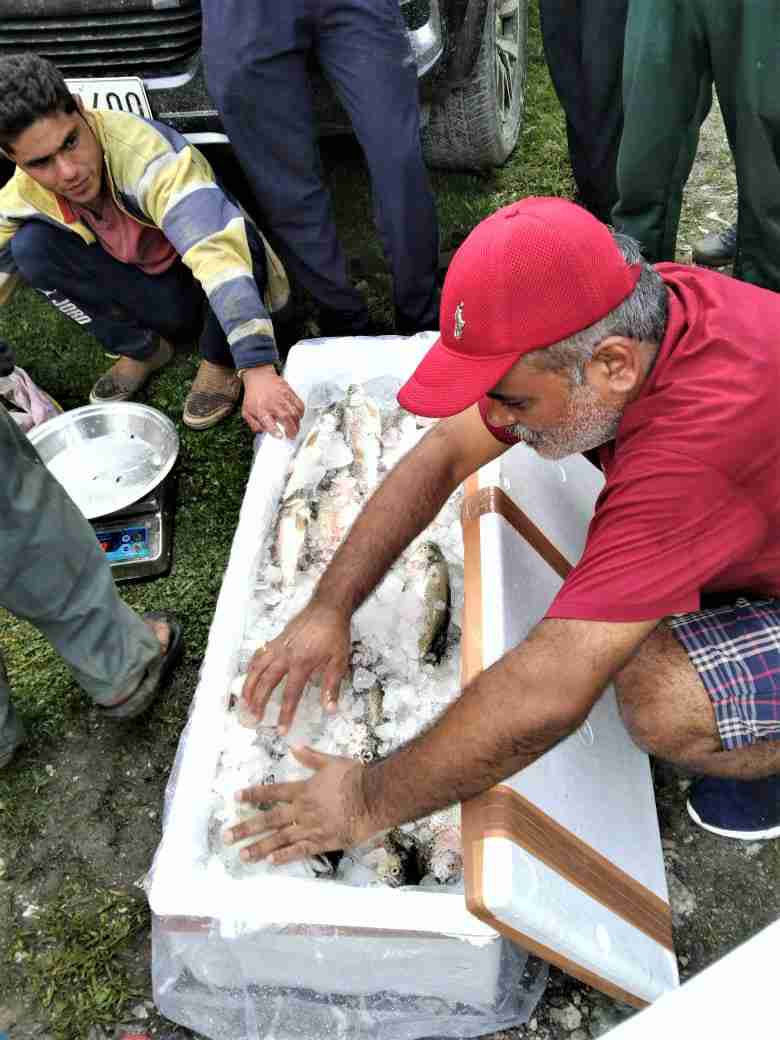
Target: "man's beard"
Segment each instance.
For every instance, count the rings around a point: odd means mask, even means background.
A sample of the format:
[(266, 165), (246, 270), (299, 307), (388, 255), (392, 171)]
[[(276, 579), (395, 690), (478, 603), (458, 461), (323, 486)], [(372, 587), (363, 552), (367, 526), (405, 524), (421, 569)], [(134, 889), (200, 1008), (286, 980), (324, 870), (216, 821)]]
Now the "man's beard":
[(604, 405), (592, 388), (586, 385), (575, 385), (570, 394), (563, 420), (556, 426), (543, 431), (534, 431), (520, 424), (514, 424), (507, 428), (509, 433), (536, 451), (540, 456), (550, 459), (560, 459), (573, 454), (587, 451), (606, 443), (615, 437), (622, 415), (622, 410)]

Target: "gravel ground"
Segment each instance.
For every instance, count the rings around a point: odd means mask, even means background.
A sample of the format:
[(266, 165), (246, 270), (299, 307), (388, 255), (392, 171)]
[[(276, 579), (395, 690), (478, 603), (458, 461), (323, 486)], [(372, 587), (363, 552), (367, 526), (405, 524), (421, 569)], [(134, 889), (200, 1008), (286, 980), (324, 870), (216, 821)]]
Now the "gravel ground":
[[(48, 934), (42, 925), (35, 926), (35, 906), (79, 880), (114, 894), (121, 915), (143, 914), (143, 898), (133, 884), (147, 868), (159, 837), (159, 812), (177, 734), (166, 724), (111, 729), (88, 710), (47, 761), (22, 762), (26, 782), (40, 792), (37, 843), (22, 850), (14, 833), (0, 832), (0, 911), (4, 920), (29, 918), (31, 942), (11, 951), (10, 970), (0, 982), (0, 1033), (7, 1032), (11, 1040), (51, 1040), (43, 1015), (24, 1004), (20, 975), (46, 945)], [(775, 919), (780, 912), (780, 842), (747, 844), (717, 839), (692, 826), (685, 812), (685, 793), (689, 780), (671, 767), (656, 765), (655, 778), (659, 816), (674, 915), (675, 940), (682, 979), (692, 976)], [(737, 207), (732, 165), (717, 110), (706, 122), (694, 171), (688, 186), (679, 242), (679, 260), (689, 260), (691, 244), (703, 233), (731, 222)], [(529, 1025), (495, 1037), (584, 1040), (603, 1035), (633, 1011), (553, 970), (547, 990)], [(158, 1018), (151, 1002), (148, 931), (140, 926), (136, 940), (123, 947), (123, 967), (135, 997), (124, 1017), (155, 1037), (186, 1037), (192, 1035)], [(177, 675), (163, 722), (183, 713), (197, 679), (194, 667), (186, 666)], [(86, 1040), (101, 1040), (119, 1034), (116, 1030), (93, 1027)], [(78, 891), (63, 912), (78, 905)], [(90, 785), (77, 784), (78, 778), (89, 775)]]

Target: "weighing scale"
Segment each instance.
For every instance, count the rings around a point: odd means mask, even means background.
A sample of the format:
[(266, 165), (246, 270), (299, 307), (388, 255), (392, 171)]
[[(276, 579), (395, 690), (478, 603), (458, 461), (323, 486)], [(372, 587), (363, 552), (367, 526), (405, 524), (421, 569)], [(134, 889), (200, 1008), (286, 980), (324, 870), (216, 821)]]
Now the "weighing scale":
[(29, 437), (42, 459), (92, 525), (117, 582), (155, 577), (167, 572), (171, 565), (175, 495), (175, 476), (173, 469), (179, 446), (178, 434), (171, 420), (157, 409), (131, 402), (87, 406), (64, 413), (32, 430)]
[(175, 475), (173, 471), (148, 495), (126, 507), (104, 516), (90, 520), (117, 582), (154, 577), (168, 572), (172, 561), (173, 527), (175, 504)]

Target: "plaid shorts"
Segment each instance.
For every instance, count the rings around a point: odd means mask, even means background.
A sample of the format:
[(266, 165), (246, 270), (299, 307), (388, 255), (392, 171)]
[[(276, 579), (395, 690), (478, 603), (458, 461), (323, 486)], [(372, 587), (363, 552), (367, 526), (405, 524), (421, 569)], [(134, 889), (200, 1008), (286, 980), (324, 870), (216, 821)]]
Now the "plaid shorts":
[(673, 616), (666, 619), (670, 628), (686, 650), (712, 702), (722, 745), (725, 750), (744, 747), (763, 740), (780, 740), (780, 599), (750, 601), (741, 597), (731, 604)]

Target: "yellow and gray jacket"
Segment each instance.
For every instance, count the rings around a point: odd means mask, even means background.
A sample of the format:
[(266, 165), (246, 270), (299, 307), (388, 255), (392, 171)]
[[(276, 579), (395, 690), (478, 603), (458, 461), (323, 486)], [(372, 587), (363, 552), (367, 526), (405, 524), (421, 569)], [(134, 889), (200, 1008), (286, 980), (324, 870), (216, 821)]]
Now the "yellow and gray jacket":
[[(270, 315), (282, 309), (289, 299), (289, 284), (282, 265), (263, 237), (252, 226), (252, 232), (260, 237), (265, 250), (266, 288), (263, 299), (254, 278), (248, 234), (249, 217), (223, 192), (206, 158), (170, 126), (126, 113), (89, 110), (85, 116), (102, 146), (108, 184), (118, 205), (133, 219), (161, 230), (204, 289), (210, 305), (225, 333), (238, 369), (279, 361)], [(27, 221), (40, 220), (76, 233), (90, 246), (97, 238), (83, 222), (67, 222), (55, 193), (47, 190), (17, 167), (14, 175), (0, 191), (0, 304), (10, 296), (18, 276), (11, 247), (12, 236)]]

